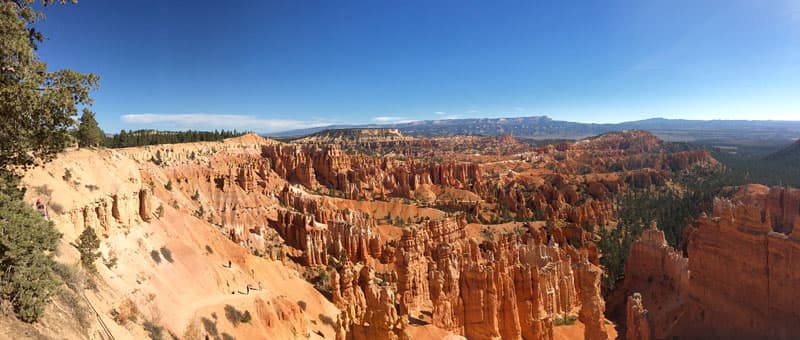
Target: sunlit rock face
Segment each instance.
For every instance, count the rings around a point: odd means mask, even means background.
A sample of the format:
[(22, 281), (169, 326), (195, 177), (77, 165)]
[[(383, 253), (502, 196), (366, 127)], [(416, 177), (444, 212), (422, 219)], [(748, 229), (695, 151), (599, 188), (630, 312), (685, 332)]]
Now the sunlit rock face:
[(796, 288), (800, 283), (800, 262), (792, 260), (800, 255), (800, 241), (794, 232), (800, 212), (800, 190), (758, 185), (742, 186), (732, 198), (715, 198), (712, 216), (701, 216), (696, 227), (689, 230), (688, 259), (667, 245), (661, 232), (653, 229), (644, 232), (640, 238), (632, 244), (629, 258), (626, 264), (624, 290), (638, 293), (627, 301), (627, 333), (643, 336), (648, 334), (658, 339), (675, 336), (706, 338), (762, 338), (789, 339), (800, 333), (800, 296)]

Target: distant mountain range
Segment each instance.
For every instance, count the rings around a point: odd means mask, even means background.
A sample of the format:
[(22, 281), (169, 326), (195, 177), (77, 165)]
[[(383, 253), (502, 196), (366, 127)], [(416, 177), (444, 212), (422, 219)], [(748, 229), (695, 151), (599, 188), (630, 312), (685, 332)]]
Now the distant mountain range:
[(668, 141), (681, 141), (715, 145), (743, 145), (754, 146), (772, 144), (787, 145), (800, 137), (800, 121), (732, 120), (689, 120), (656, 118), (612, 124), (604, 124), (584, 123), (554, 120), (546, 116), (511, 118), (490, 118), (430, 120), (398, 124), (336, 125), (289, 131), (271, 134), (270, 137), (299, 137), (330, 129), (353, 128), (395, 128), (405, 135), (420, 137), (463, 135), (480, 135), (493, 136), (509, 134), (519, 138), (544, 139), (579, 139), (607, 132), (634, 129), (647, 130)]

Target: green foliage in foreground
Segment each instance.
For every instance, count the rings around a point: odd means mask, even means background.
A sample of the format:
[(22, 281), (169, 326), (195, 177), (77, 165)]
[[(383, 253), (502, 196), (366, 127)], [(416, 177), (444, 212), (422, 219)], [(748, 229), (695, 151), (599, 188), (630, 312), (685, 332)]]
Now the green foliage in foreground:
[(41, 317), (52, 296), (56, 293), (60, 283), (53, 271), (54, 262), (53, 253), (61, 236), (55, 229), (51, 222), (46, 221), (31, 207), (21, 200), (19, 192), (10, 194), (17, 189), (0, 179), (0, 273), (0, 297), (11, 302), (18, 317), (25, 321), (32, 322)]
[[(30, 166), (49, 159), (73, 141), (69, 130), (75, 123), (72, 117), (77, 115), (79, 106), (92, 105), (91, 91), (97, 88), (99, 78), (92, 74), (82, 74), (71, 70), (47, 71), (47, 64), (39, 59), (36, 50), (45, 38), (33, 25), (43, 18), (43, 14), (33, 8), (34, 0), (0, 1), (0, 77), (0, 109), (3, 121), (0, 125), (0, 168), (7, 169), (11, 166)], [(53, 4), (53, 0), (42, 0), (43, 5)]]
[(24, 192), (17, 188), (18, 182), (15, 171), (47, 162), (73, 141), (70, 130), (75, 124), (73, 117), (77, 115), (79, 108), (92, 104), (91, 91), (97, 88), (99, 78), (92, 74), (83, 74), (70, 70), (48, 71), (47, 64), (38, 58), (37, 49), (46, 38), (34, 25), (44, 17), (40, 7), (54, 4), (54, 0), (40, 0), (41, 5), (34, 8), (35, 0), (17, 0), (13, 1), (0, 1), (0, 110), (3, 120), (0, 124), (0, 298), (10, 302), (19, 318), (30, 323), (41, 317), (49, 300), (56, 292), (60, 284), (53, 271), (54, 262), (53, 253), (61, 236), (48, 221), (22, 200)]

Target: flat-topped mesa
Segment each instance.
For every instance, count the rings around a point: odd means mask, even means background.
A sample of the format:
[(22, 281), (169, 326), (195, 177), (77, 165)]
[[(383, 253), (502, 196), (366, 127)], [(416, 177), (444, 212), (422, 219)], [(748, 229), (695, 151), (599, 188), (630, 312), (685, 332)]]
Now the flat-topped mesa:
[(255, 134), (247, 134), (245, 135), (214, 142), (201, 142), (170, 144), (164, 144), (116, 149), (116, 151), (139, 162), (153, 162), (166, 167), (190, 164), (194, 162), (205, 161), (220, 153), (224, 153), (230, 155), (258, 155), (261, 151), (262, 147), (266, 145), (280, 144), (277, 141), (259, 136)]
[(349, 145), (353, 144), (364, 145), (368, 145), (372, 143), (384, 143), (402, 141), (412, 141), (414, 138), (403, 135), (398, 128), (355, 128), (353, 129), (334, 129), (324, 130), (292, 141), (293, 143), (306, 144), (330, 144)]
[(662, 146), (664, 142), (650, 132), (639, 130), (625, 130), (620, 132), (611, 132), (602, 134), (598, 136), (585, 139), (575, 144), (574, 147), (578, 149), (595, 150), (622, 150), (630, 152), (639, 153), (648, 152)]

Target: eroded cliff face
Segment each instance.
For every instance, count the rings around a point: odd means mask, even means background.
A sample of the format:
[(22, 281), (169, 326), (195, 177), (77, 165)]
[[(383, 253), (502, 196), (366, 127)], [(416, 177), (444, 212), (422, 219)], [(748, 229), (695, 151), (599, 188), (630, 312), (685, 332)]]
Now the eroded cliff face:
[[(79, 261), (79, 254), (71, 245), (85, 228), (93, 227), (101, 237), (101, 259), (97, 261), (97, 290), (85, 290), (87, 302), (99, 315), (91, 314), (83, 336), (94, 338), (138, 339), (148, 337), (140, 324), (146, 320), (154, 322), (176, 336), (201, 336), (207, 332), (206, 321), (222, 332), (241, 338), (307, 338), (308, 333), (335, 336), (334, 328), (315, 321), (322, 315), (334, 320), (339, 310), (283, 263), (280, 254), (282, 240), (270, 229), (265, 229), (270, 202), (277, 202), (267, 189), (276, 178), (261, 170), (260, 147), (273, 142), (259, 137), (247, 137), (220, 143), (200, 143), (114, 150), (74, 150), (60, 155), (56, 160), (26, 173), (22, 182), (28, 189), (25, 199), (31, 203), (40, 200), (48, 206), (47, 215), (63, 235), (57, 256), (57, 261), (71, 265)], [(224, 317), (227, 306), (252, 315), (252, 321), (245, 326), (232, 324)], [(264, 246), (277, 244), (278, 253), (264, 252)], [(74, 336), (70, 329), (64, 331), (65, 336)], [(152, 161), (158, 154), (161, 161)], [(297, 301), (303, 301), (303, 310)]]
[(751, 185), (743, 187), (732, 200), (717, 199), (714, 203), (714, 217), (702, 218), (689, 243), (690, 294), (697, 309), (695, 320), (706, 328), (704, 334), (721, 337), (740, 337), (791, 338), (800, 333), (800, 296), (796, 288), (800, 286), (800, 262), (792, 260), (800, 254), (800, 238), (794, 231), (800, 211), (800, 190)]
[(659, 339), (665, 339), (679, 333), (679, 321), (687, 311), (688, 295), (690, 291), (689, 259), (684, 256), (668, 245), (663, 232), (653, 227), (644, 231), (640, 237), (631, 244), (631, 249), (625, 267), (625, 279), (618, 297), (623, 300), (614, 302), (627, 304), (623, 306), (616, 306), (616, 308), (626, 308), (627, 332), (629, 340), (647, 336)]
[(272, 145), (263, 147), (263, 156), (273, 161), (275, 173), (291, 182), (300, 184), (310, 189), (316, 189), (321, 185), (332, 192), (341, 192), (344, 197), (353, 199), (364, 198), (368, 199), (395, 196), (411, 198), (414, 191), (425, 185), (440, 185), (457, 188), (470, 189), (480, 176), (479, 167), (475, 164), (450, 162), (446, 163), (420, 162), (399, 160), (388, 158), (377, 158), (360, 154), (350, 155), (342, 151), (337, 145), (329, 144), (320, 145), (310, 144), (308, 145)]
[(793, 258), (800, 254), (800, 244), (794, 231), (800, 212), (800, 190), (756, 185), (748, 185), (740, 188), (733, 198), (715, 198), (713, 215), (701, 217), (689, 237), (688, 260), (666, 245), (661, 231), (648, 230), (632, 246), (626, 269), (625, 289), (642, 293), (630, 299), (627, 306), (628, 334), (649, 334), (658, 339), (674, 337), (725, 338), (756, 338), (789, 339), (800, 333), (800, 297), (796, 289), (800, 283), (797, 273), (800, 266)]
[[(103, 233), (103, 259), (119, 258), (118, 266), (101, 265), (116, 298), (131, 292), (135, 304), (143, 309), (165, 310), (170, 306), (186, 306), (162, 322), (176, 335), (208, 319), (230, 333), (246, 337), (268, 334), (278, 338), (298, 338), (403, 339), (420, 332), (473, 339), (553, 339), (562, 330), (583, 329), (588, 340), (609, 338), (599, 286), (598, 250), (593, 243), (593, 230), (614, 224), (617, 215), (612, 195), (626, 189), (668, 185), (671, 172), (714, 163), (704, 151), (676, 149), (645, 132), (632, 131), (544, 147), (527, 146), (511, 137), (464, 137), (421, 139), (363, 134), (355, 141), (327, 144), (315, 139), (296, 143), (281, 143), (251, 135), (225, 141), (98, 151), (80, 150), (77, 156), (32, 174), (26, 186), (42, 182), (57, 183), (50, 196), (63, 206), (51, 216), (69, 241), (90, 225)], [(632, 264), (631, 277), (650, 277), (663, 272), (672, 258), (655, 234), (641, 248), (641, 262)], [(215, 318), (227, 304), (256, 311), (256, 328), (237, 327)], [(173, 250), (176, 263), (156, 264), (152, 258), (163, 246)], [(770, 218), (786, 230), (788, 217)], [(557, 326), (577, 316), (579, 325)], [(70, 181), (61, 179), (70, 167), (74, 170)], [(667, 274), (679, 278), (680, 265)], [(644, 307), (650, 296), (643, 294)]]

